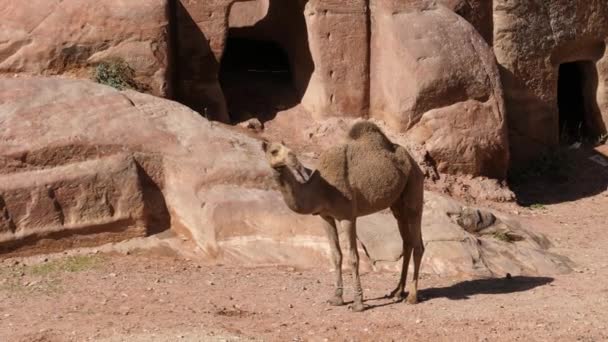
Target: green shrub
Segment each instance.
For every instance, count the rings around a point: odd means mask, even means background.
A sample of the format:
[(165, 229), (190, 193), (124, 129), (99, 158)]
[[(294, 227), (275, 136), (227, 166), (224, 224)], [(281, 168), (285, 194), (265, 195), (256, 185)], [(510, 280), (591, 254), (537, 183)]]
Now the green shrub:
[(139, 89), (134, 79), (135, 72), (123, 59), (114, 59), (106, 61), (100, 62), (95, 68), (93, 76), (93, 80), (98, 83), (110, 86), (119, 90), (130, 89)]
[(511, 243), (524, 240), (525, 239), (521, 236), (516, 234), (508, 231), (497, 231), (492, 234), (495, 239), (499, 240), (504, 242)]
[(530, 206), (529, 208), (533, 210), (543, 210), (547, 208), (542, 204), (536, 203), (535, 203), (531, 205)]
[(81, 255), (83, 256), (76, 255), (52, 261), (31, 266), (30, 270), (32, 275), (43, 276), (55, 273), (64, 272), (79, 272), (88, 270), (96, 267), (102, 262), (102, 258), (98, 256)]

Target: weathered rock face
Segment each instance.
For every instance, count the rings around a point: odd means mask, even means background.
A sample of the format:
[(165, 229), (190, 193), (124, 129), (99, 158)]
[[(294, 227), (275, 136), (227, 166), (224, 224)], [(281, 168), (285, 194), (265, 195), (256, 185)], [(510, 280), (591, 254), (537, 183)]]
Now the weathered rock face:
[(136, 165), (132, 157), (122, 154), (105, 157), (96, 156), (86, 161), (69, 161), (64, 165), (50, 165), (45, 162), (58, 162), (49, 155), (68, 157), (65, 153), (73, 152), (69, 147), (62, 151), (60, 149), (35, 151), (17, 156), (2, 157), (4, 166), (0, 170), (0, 210), (3, 216), (0, 220), (0, 253), (7, 255), (17, 251), (22, 253), (34, 250), (59, 251), (75, 246), (94, 245), (105, 242), (111, 242), (145, 235), (147, 222), (145, 217), (143, 195)]
[[(388, 121), (394, 131), (403, 132), (419, 126), (412, 138), (423, 141), (442, 172), (504, 178), (508, 163), (500, 84), (496, 79), (495, 64), (491, 53), (476, 31), (455, 13), (462, 15), (487, 39), (491, 22), (487, 2), (447, 0), (437, 2), (426, 0), (415, 1), (313, 0), (307, 1), (283, 0), (164, 0), (123, 2), (82, 0), (74, 1), (31, 1), (26, 4), (15, 0), (6, 0), (0, 11), (0, 68), (0, 74), (16, 75), (64, 75), (80, 78), (90, 78), (95, 64), (121, 58), (135, 71), (135, 80), (145, 91), (161, 97), (173, 98), (209, 118), (222, 122), (238, 122), (253, 116), (263, 121), (271, 120), (280, 111), (297, 107), (305, 108), (315, 121), (332, 117), (374, 117)], [(264, 61), (272, 61), (280, 52), (286, 55), (287, 63), (278, 70), (266, 70)], [(248, 52), (238, 51), (240, 41), (246, 41), (258, 47)], [(286, 81), (279, 83), (269, 74), (286, 71)], [(460, 126), (453, 130), (453, 120), (476, 124), (471, 128)], [(278, 52), (266, 48), (268, 42), (276, 45)], [(241, 71), (231, 63), (246, 65)]]
[[(586, 113), (584, 119), (578, 119), (596, 133), (605, 132), (608, 121), (608, 107), (606, 103), (606, 65), (608, 58), (605, 45), (608, 34), (608, 3), (602, 0), (550, 1), (539, 2), (494, 0), (494, 51), (501, 66), (508, 113), (511, 148), (515, 164), (519, 164), (536, 155), (547, 147), (558, 143), (560, 135), (558, 102), (566, 103), (576, 101), (576, 96), (583, 97), (584, 104), (580, 111)], [(581, 84), (573, 80), (567, 81), (565, 93), (558, 100), (558, 82), (561, 65), (579, 61)]]
[[(297, 215), (287, 208), (274, 184), (259, 141), (220, 124), (212, 124), (182, 105), (132, 91), (119, 92), (111, 88), (83, 81), (38, 78), (30, 79), (0, 79), (0, 197), (0, 250), (15, 253), (30, 253), (42, 250), (45, 237), (58, 238), (55, 248), (113, 241), (171, 228), (192, 238), (200, 248), (201, 255), (210, 260), (243, 264), (285, 264), (303, 266), (326, 266), (328, 249), (321, 220), (317, 217)], [(427, 246), (424, 271), (438, 274), (489, 275), (508, 271), (514, 274), (548, 274), (567, 270), (567, 262), (547, 252), (545, 240), (508, 223), (508, 228), (525, 239), (511, 244), (469, 234), (447, 215), (460, 212), (460, 206), (427, 192), (423, 232)], [(361, 249), (369, 251), (368, 266), (397, 269), (401, 251), (394, 219), (381, 213), (361, 219), (359, 226)]]
[(219, 65), (225, 45), (229, 8), (233, 0), (197, 0), (193, 1), (175, 1), (175, 37), (180, 37), (177, 47), (176, 56), (176, 76), (175, 93), (176, 99), (201, 113), (208, 112), (211, 118), (225, 122), (230, 122), (224, 96), (218, 80)]
[[(338, 116), (363, 116), (368, 108), (367, 98), (369, 78), (368, 55), (367, 9), (364, 0), (334, 1), (315, 0), (306, 2), (296, 1), (262, 0), (243, 2), (232, 0), (196, 1), (178, 1), (177, 15), (178, 59), (178, 99), (201, 112), (205, 107), (211, 118), (226, 122), (230, 120), (226, 106), (226, 100), (218, 75), (228, 39), (235, 37), (278, 43), (289, 57), (293, 83), (299, 101), (317, 117)], [(257, 53), (266, 53), (261, 47)]]
[(165, 96), (169, 93), (168, 58), (168, 0), (132, 1), (90, 0), (63, 1), (59, 0), (37, 0), (24, 2), (17, 0), (3, 0), (0, 9), (0, 74), (19, 74), (40, 75), (69, 74), (79, 77), (90, 77), (92, 65), (105, 60), (121, 58), (134, 69), (136, 80), (152, 94)]
[[(361, 118), (371, 117), (387, 121), (395, 132), (408, 132), (414, 141), (423, 143), (441, 172), (504, 178), (511, 158), (518, 166), (560, 140), (560, 136), (582, 132), (591, 139), (605, 133), (608, 120), (608, 53), (605, 46), (608, 35), (608, 5), (604, 0), (548, 1), (538, 4), (527, 1), (445, 0), (369, 0), (247, 0), (165, 0), (117, 2), (109, 0), (31, 1), (4, 0), (0, 13), (0, 75), (64, 75), (89, 79), (95, 63), (122, 58), (134, 70), (136, 81), (149, 93), (175, 99), (213, 120), (238, 122), (257, 115), (262, 121), (272, 120), (278, 112), (297, 107), (306, 109), (315, 121), (335, 117)], [(222, 78), (223, 70), (230, 69), (224, 58), (233, 38), (275, 44), (287, 55), (288, 82), (277, 85), (267, 75), (277, 70), (251, 70), (235, 78)], [(240, 53), (242, 61), (271, 60), (273, 52), (260, 46), (256, 53)], [(234, 111), (246, 112), (243, 118)]]
[(404, 4), (378, 1), (372, 9), (373, 22), (372, 31), (372, 54), (371, 113), (373, 117), (385, 120), (396, 130), (407, 131), (412, 140), (424, 146), (437, 164), (439, 171), (447, 173), (463, 173), (501, 178), (505, 177), (509, 159), (506, 121), (503, 96), (499, 73), (492, 51), (471, 25), (448, 9), (440, 6)]
[[(302, 267), (318, 266), (327, 267), (329, 251), (322, 220), (316, 217), (296, 215), (285, 206), (279, 193), (271, 190), (247, 189), (224, 185), (203, 193), (198, 197), (205, 203), (203, 227), (215, 227), (214, 231), (205, 229), (200, 241), (205, 241), (206, 251), (213, 251), (214, 255), (225, 262), (250, 265), (292, 265)], [(544, 237), (530, 232), (520, 227), (518, 223), (507, 218), (498, 219), (474, 234), (469, 233), (457, 223), (458, 215), (468, 212), (462, 205), (447, 198), (426, 191), (423, 221), (423, 236), (426, 248), (422, 272), (446, 276), (479, 277), (503, 276), (508, 273), (515, 275), (549, 275), (569, 272), (572, 264), (567, 258), (549, 252), (550, 242)], [(370, 269), (400, 270), (402, 243), (394, 217), (386, 212), (359, 218), (357, 226), (359, 241), (359, 251), (362, 256), (363, 267)], [(345, 237), (340, 230), (342, 245), (346, 245)]]
[[(20, 247), (18, 252), (36, 248), (35, 242), (51, 231), (55, 236), (79, 239), (81, 235), (91, 234), (91, 244), (110, 240), (99, 237), (108, 232), (126, 232), (115, 235), (117, 239), (165, 230), (171, 226), (193, 231), (201, 222), (201, 201), (196, 198), (200, 188), (206, 189), (216, 182), (245, 185), (264, 178), (269, 172), (261, 155), (243, 153), (259, 149), (257, 141), (213, 125), (188, 108), (173, 102), (131, 91), (119, 92), (111, 88), (84, 81), (38, 78), (0, 79), (0, 148), (2, 181), (0, 188), (2, 194), (3, 240), (0, 244), (4, 248)], [(38, 194), (44, 189), (54, 190), (46, 197)], [(43, 211), (55, 215), (40, 217), (37, 213)], [(37, 238), (24, 239), (31, 235)]]
[(492, 1), (484, 0), (440, 0), (441, 3), (471, 23), (488, 44), (492, 46), (493, 36), (493, 14)]
[[(449, 198), (425, 191), (425, 205), (423, 215), (423, 237), (426, 248), (422, 266), (425, 272), (442, 275), (486, 277), (491, 276), (503, 276), (508, 273), (522, 275), (556, 274), (570, 271), (572, 263), (569, 259), (549, 252), (550, 243), (547, 238), (525, 229), (516, 221), (500, 213), (476, 209), (472, 210)], [(401, 257), (399, 236), (396, 224), (389, 215), (378, 215), (373, 231), (363, 228), (359, 235), (364, 244), (368, 235), (375, 236), (374, 243), (366, 246), (372, 260), (380, 267), (387, 267), (397, 269), (400, 263), (393, 263)], [(362, 226), (375, 219), (371, 217), (362, 219)], [(383, 252), (374, 254), (374, 250)]]
[(369, 39), (368, 10), (365, 0), (338, 1), (334, 0), (314, 0), (307, 2), (304, 14), (308, 30), (308, 37), (310, 49), (315, 68), (311, 78), (311, 82), (302, 101), (305, 107), (317, 117), (340, 116), (361, 117), (367, 114), (369, 106)]

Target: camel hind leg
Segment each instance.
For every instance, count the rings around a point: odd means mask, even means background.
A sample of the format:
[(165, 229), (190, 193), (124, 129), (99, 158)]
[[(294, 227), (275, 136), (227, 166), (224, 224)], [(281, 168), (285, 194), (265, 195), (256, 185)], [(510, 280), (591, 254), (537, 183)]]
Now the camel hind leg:
[(414, 270), (413, 281), (412, 281), (410, 290), (407, 299), (407, 303), (414, 304), (418, 303), (418, 281), (420, 268), (422, 259), (425, 249), (421, 234), (421, 222), (422, 210), (419, 210), (411, 222), (413, 224), (409, 227), (413, 228), (409, 232), (411, 240), (414, 246), (413, 248)]
[(352, 310), (357, 312), (364, 311), (366, 308), (363, 303), (363, 292), (360, 279), (359, 268), (359, 256), (357, 248), (356, 221), (356, 217), (355, 219), (342, 221), (342, 225), (347, 235), (350, 264), (352, 271), (353, 281), (354, 297), (354, 301), (352, 306)]
[(414, 278), (407, 299), (409, 303), (417, 303), (417, 291), (420, 266), (424, 250), (421, 231), (421, 225), (423, 206), (423, 176), (419, 169), (413, 169), (409, 181), (399, 199), (391, 206), (391, 210), (398, 223), (399, 231), (403, 241), (403, 264), (400, 279), (397, 288), (389, 295), (398, 299), (402, 299), (404, 295), (404, 291), (408, 270), (410, 258), (413, 250), (414, 266)]
[(402, 199), (400, 199), (391, 209), (397, 221), (400, 235), (401, 235), (403, 247), (402, 252), (402, 267), (399, 281), (397, 287), (386, 297), (396, 298), (394, 299), (400, 300), (404, 299), (405, 295), (404, 290), (406, 282), (410, 259), (412, 253), (412, 249), (408, 235), (408, 222)]

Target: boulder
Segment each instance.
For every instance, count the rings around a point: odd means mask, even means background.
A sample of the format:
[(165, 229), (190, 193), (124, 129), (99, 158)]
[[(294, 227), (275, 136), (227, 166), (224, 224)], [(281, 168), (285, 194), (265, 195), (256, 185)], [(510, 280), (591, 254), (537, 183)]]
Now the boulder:
[(0, 222), (0, 253), (4, 255), (13, 255), (17, 250), (22, 254), (35, 250), (40, 251), (60, 251), (75, 246), (81, 247), (122, 240), (145, 235), (147, 222), (144, 213), (143, 195), (136, 165), (132, 157), (121, 153), (106, 157), (100, 157), (84, 161), (69, 161), (65, 163), (50, 165), (39, 162), (48, 160), (35, 158), (45, 157), (53, 153), (62, 153), (57, 150), (44, 149), (40, 151), (29, 151), (18, 158), (0, 157), (4, 162), (0, 171), (0, 211), (2, 215)]
[[(549, 252), (551, 245), (547, 238), (522, 227), (517, 221), (500, 213), (482, 209), (470, 208), (450, 198), (427, 191), (425, 195), (425, 203), (422, 222), (422, 233), (426, 248), (421, 272), (445, 276), (482, 277), (505, 276), (508, 272), (512, 275), (550, 275), (570, 272), (573, 264), (568, 258)], [(378, 268), (399, 270), (401, 263), (400, 236), (393, 216), (381, 213), (362, 218), (358, 226), (359, 237), (367, 252), (372, 263)], [(474, 212), (480, 216), (478, 222), (484, 222), (486, 226), (482, 228), (477, 224), (475, 233), (470, 233), (466, 230), (470, 225), (461, 225), (463, 218)]]
[(378, 0), (372, 3), (371, 92), (371, 116), (385, 121), (392, 129), (407, 133), (409, 139), (425, 147), (440, 172), (456, 174), (460, 173), (504, 179), (508, 168), (509, 154), (503, 95), (499, 72), (492, 50), (471, 24), (446, 7), (423, 1), (405, 4), (400, 2)]
[(489, 45), (492, 45), (493, 37), (493, 14), (492, 1), (484, 0), (440, 0), (441, 3), (461, 16), (474, 26), (479, 33)]
[[(248, 130), (210, 122), (186, 107), (173, 102), (129, 90), (121, 92), (92, 82), (51, 78), (0, 79), (0, 252), (9, 249), (15, 254), (40, 251), (36, 243), (51, 232), (61, 247), (76, 246), (84, 235), (99, 243), (109, 239), (95, 238), (117, 232), (116, 239), (152, 234), (169, 228), (195, 241), (200, 256), (210, 261), (252, 265), (284, 264), (305, 267), (327, 266), (329, 252), (321, 218), (297, 215), (287, 208), (276, 188), (258, 140), (242, 133)], [(547, 251), (546, 240), (510, 222), (498, 231), (503, 233), (503, 240), (490, 235), (468, 233), (451, 216), (463, 212), (461, 204), (427, 191), (422, 233), (427, 247), (423, 270), (443, 275), (489, 276), (509, 272), (513, 274), (545, 274), (567, 270), (567, 262)], [(401, 243), (395, 221), (391, 215), (380, 213), (360, 219), (360, 250), (367, 268), (399, 269)], [(510, 232), (524, 239), (507, 242)], [(70, 239), (76, 243), (61, 245)]]
[[(138, 173), (131, 181), (140, 185), (145, 210), (143, 214), (131, 214), (132, 218), (144, 217), (137, 224), (147, 235), (173, 227), (177, 231), (193, 236), (206, 253), (212, 255), (215, 242), (200, 238), (215, 227), (202, 227), (203, 215), (203, 203), (197, 196), (219, 184), (231, 184), (240, 187), (268, 188), (270, 172), (260, 150), (260, 144), (257, 140), (235, 132), (225, 126), (207, 121), (197, 113), (178, 103), (129, 90), (121, 92), (109, 87), (86, 81), (36, 77), (0, 79), (0, 155), (4, 158), (0, 168), (3, 177), (25, 177), (23, 189), (40, 187), (32, 178), (19, 175), (26, 170), (19, 165), (31, 163), (36, 166), (38, 172), (50, 172), (53, 176), (55, 169), (70, 166), (80, 170), (78, 163), (86, 163), (123, 153), (135, 160)], [(82, 190), (104, 199), (103, 194), (96, 190), (95, 184), (105, 184), (101, 177), (85, 173), (89, 177), (95, 178), (95, 182)], [(69, 179), (69, 172), (61, 182), (77, 188), (80, 181)], [(23, 235), (15, 228), (11, 238), (21, 241)], [(66, 227), (65, 235), (79, 234), (79, 230), (68, 232)], [(118, 206), (114, 206), (114, 216), (118, 217)], [(12, 217), (11, 209), (8, 205), (8, 215)], [(52, 229), (64, 229), (59, 224)], [(91, 222), (84, 220), (80, 224), (86, 225)], [(35, 159), (29, 163), (27, 158)]]
[(0, 74), (50, 75), (65, 74), (85, 78), (91, 77), (93, 66), (102, 61), (122, 59), (134, 70), (134, 76), (139, 86), (155, 95), (167, 96), (169, 91), (168, 60), (168, 0), (113, 1), (109, 0), (34, 0), (25, 2), (18, 0), (3, 0), (0, 9)]

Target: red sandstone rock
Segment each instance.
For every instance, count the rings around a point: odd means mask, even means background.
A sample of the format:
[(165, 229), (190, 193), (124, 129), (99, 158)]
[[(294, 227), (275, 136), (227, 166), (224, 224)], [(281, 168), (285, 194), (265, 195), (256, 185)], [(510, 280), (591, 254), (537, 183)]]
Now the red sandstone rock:
[[(428, 1), (372, 1), (369, 8), (364, 0), (316, 0), (306, 2), (261, 0), (236, 3), (232, 0), (166, 1), (117, 3), (109, 1), (37, 1), (25, 3), (10, 0), (0, 11), (0, 60), (0, 73), (33, 74), (64, 74), (89, 79), (92, 65), (109, 58), (122, 57), (135, 71), (137, 81), (150, 87), (151, 94), (167, 96), (172, 92), (176, 99), (209, 118), (223, 122), (238, 121), (252, 116), (259, 116), (262, 121), (270, 119), (278, 112), (300, 105), (317, 120), (333, 117), (374, 117), (386, 120), (398, 133), (414, 128), (411, 136), (418, 143), (423, 143), (442, 172), (459, 173), (504, 178), (508, 165), (508, 146), (505, 136), (501, 93), (493, 56), (474, 29), (448, 9)], [(253, 73), (220, 85), (220, 68), (229, 38), (242, 38), (275, 42), (287, 55), (292, 82), (274, 87), (256, 83)], [(464, 16), (481, 30), (487, 31), (486, 9), (480, 2), (444, 0), (448, 8)], [(265, 86), (268, 99), (255, 100)], [(240, 56), (244, 59), (266, 58), (262, 50), (258, 56)], [(468, 123), (471, 127), (454, 126), (454, 120)], [(169, 67), (169, 55), (175, 57)], [(260, 109), (256, 102), (265, 102)], [(169, 37), (169, 25), (174, 33)]]
[(461, 173), (493, 177), (501, 179), (505, 177), (509, 159), (506, 121), (501, 83), (495, 59), (490, 48), (469, 23), (444, 7), (425, 4), (420, 5), (385, 2), (378, 1), (372, 9), (373, 20), (372, 35), (372, 54), (371, 113), (373, 117), (384, 120), (394, 129), (402, 132), (408, 130), (408, 137), (417, 143), (424, 146), (440, 171), (447, 173)]
[(302, 100), (303, 105), (317, 118), (326, 118), (330, 116), (339, 116), (362, 117), (367, 115), (369, 104), (369, 30), (368, 19), (369, 11), (366, 7), (366, 1), (360, 0), (312, 0), (307, 3), (304, 13), (308, 32), (308, 42), (314, 64), (314, 68), (309, 85)]
[[(131, 157), (122, 154), (79, 162), (55, 165), (37, 164), (35, 160), (29, 160), (27, 154), (4, 157), (18, 167), (10, 173), (3, 173), (9, 171), (0, 169), (0, 209), (3, 213), (0, 225), (0, 253), (7, 255), (18, 252), (22, 254), (34, 251), (59, 251), (76, 246), (86, 246), (122, 240), (145, 235), (147, 224), (144, 213), (143, 195), (138, 176), (136, 165)], [(60, 162), (49, 155), (53, 152), (48, 150), (31, 152), (48, 156), (51, 162)]]
[[(59, 188), (78, 188), (81, 183), (85, 188), (74, 193), (80, 196), (90, 196), (83, 205), (92, 205), (93, 209), (63, 204), (64, 210), (76, 210), (75, 215), (83, 216), (70, 223), (103, 235), (105, 230), (96, 231), (91, 227), (98, 224), (97, 215), (107, 221), (129, 219), (119, 228), (128, 233), (133, 219), (137, 235), (152, 233), (172, 227), (197, 237), (200, 231), (214, 227), (200, 227), (202, 202), (197, 199), (197, 193), (218, 183), (263, 187), (270, 172), (267, 168), (257, 141), (210, 123), (196, 113), (177, 103), (131, 91), (121, 92), (91, 82), (43, 78), (0, 79), (0, 157), (0, 170), (5, 175), (0, 186), (4, 200), (0, 210), (4, 217), (16, 215), (13, 205), (22, 206), (29, 202), (30, 188), (39, 188), (34, 178), (19, 175), (35, 165), (37, 173), (62, 184)], [(70, 230), (65, 222), (62, 226), (50, 216), (45, 216), (45, 224), (23, 224), (28, 229), (40, 232), (52, 229), (58, 230), (67, 237), (80, 235), (81, 230)], [(135, 169), (132, 163), (114, 167), (127, 176), (125, 181), (110, 171), (104, 171), (110, 157), (124, 152), (137, 162), (136, 174), (127, 173)], [(16, 220), (11, 224), (3, 220), (0, 226), (4, 231), (14, 226), (4, 242), (5, 246), (22, 244), (24, 248), (36, 248), (29, 241), (25, 241)], [(4, 197), (4, 188), (8, 189), (14, 177), (26, 177), (18, 191), (23, 200)], [(92, 163), (98, 166), (98, 171), (82, 172), (88, 181), (70, 178), (73, 173)], [(123, 191), (128, 195), (141, 197), (137, 208), (135, 199), (115, 204), (112, 199), (119, 196), (121, 192), (111, 195), (112, 191)], [(108, 203), (112, 205), (104, 206), (104, 190), (109, 192)], [(140, 190), (134, 189), (127, 181), (140, 185)], [(116, 177), (116, 190), (108, 178)], [(197, 239), (203, 247), (209, 241)], [(95, 241), (102, 242), (107, 240), (98, 236)], [(133, 235), (116, 235), (117, 239)], [(50, 204), (46, 201), (35, 208)]]
[(165, 96), (169, 94), (168, 55), (168, 0), (119, 1), (105, 0), (33, 0), (29, 1), (13, 0), (3, 0), (0, 6), (0, 74), (25, 74), (34, 75), (65, 74), (88, 78), (91, 74), (91, 66), (101, 61), (121, 57), (135, 72), (136, 80), (148, 89), (152, 94)]
[[(284, 264), (304, 266), (327, 266), (327, 246), (321, 219), (314, 216), (299, 216), (287, 208), (274, 184), (259, 141), (221, 124), (210, 123), (195, 112), (174, 102), (131, 91), (119, 92), (111, 88), (84, 81), (38, 78), (28, 79), (0, 79), (0, 197), (0, 248), (16, 253), (31, 253), (43, 250), (44, 234), (52, 232), (56, 249), (118, 240), (170, 228), (191, 238), (200, 248), (200, 255), (212, 261), (255, 265), (268, 264)], [(568, 262), (552, 255), (533, 237), (518, 245), (495, 242), (487, 247), (476, 246), (458, 225), (445, 223), (449, 209), (444, 205), (433, 205), (435, 196), (428, 194), (423, 231), (427, 245), (424, 272), (471, 275), (491, 274), (508, 270), (514, 274), (530, 274), (568, 271)], [(361, 220), (359, 227), (361, 243), (369, 253), (366, 263), (378, 261), (377, 268), (397, 269), (400, 255), (394, 253), (398, 232), (391, 217), (379, 213)], [(489, 253), (490, 257), (479, 254), (480, 250)], [(39, 238), (27, 240), (32, 234)]]
[(582, 94), (587, 108), (579, 111), (586, 112), (586, 126), (597, 133), (605, 132), (608, 121), (608, 52), (605, 47), (608, 35), (608, 2), (601, 0), (546, 1), (538, 3), (519, 0), (494, 0), (494, 51), (501, 67), (504, 87), (513, 162), (519, 166), (542, 153), (547, 147), (556, 145), (560, 139), (558, 98), (558, 80), (560, 65), (570, 62), (583, 62), (578, 65), (584, 84), (568, 84), (562, 102), (573, 101), (567, 97)]
[(481, 36), (485, 39), (488, 44), (492, 45), (493, 37), (493, 22), (492, 1), (484, 0), (440, 0), (441, 3), (461, 16), (474, 26)]

